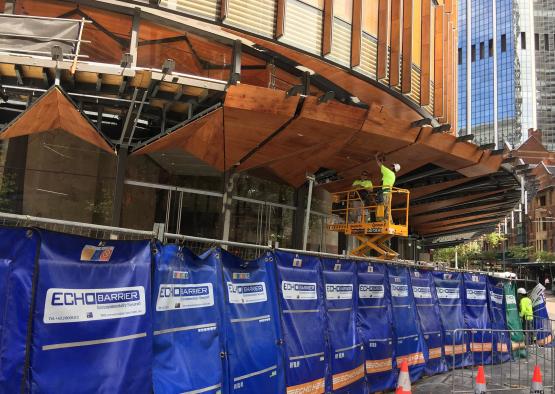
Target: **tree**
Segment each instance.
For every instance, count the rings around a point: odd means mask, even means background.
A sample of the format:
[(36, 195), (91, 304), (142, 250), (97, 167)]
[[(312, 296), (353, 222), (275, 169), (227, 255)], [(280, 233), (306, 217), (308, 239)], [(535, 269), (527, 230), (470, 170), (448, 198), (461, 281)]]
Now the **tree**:
[(532, 247), (526, 247), (518, 245), (514, 245), (510, 247), (509, 246), (508, 253), (509, 257), (517, 259), (527, 259), (528, 257), (531, 253)]
[(485, 238), (486, 243), (492, 248), (497, 248), (501, 243), (507, 239), (497, 232), (493, 232), (486, 235)]

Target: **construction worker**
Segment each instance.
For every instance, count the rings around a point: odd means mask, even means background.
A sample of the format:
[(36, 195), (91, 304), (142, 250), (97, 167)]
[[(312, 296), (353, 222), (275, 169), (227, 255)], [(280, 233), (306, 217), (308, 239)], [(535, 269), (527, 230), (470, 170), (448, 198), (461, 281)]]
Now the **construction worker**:
[(377, 152), (375, 156), (376, 162), (379, 168), (382, 175), (382, 181), (381, 198), (383, 206), (385, 207), (382, 220), (386, 220), (389, 216), (389, 208), (391, 201), (391, 191), (395, 183), (396, 178), (396, 174), (401, 168), (398, 163), (394, 163), (389, 167), (384, 164), (385, 160), (385, 156), (381, 153)]
[[(528, 296), (525, 288), (518, 288), (517, 292), (519, 296), (519, 315), (522, 320), (522, 325), (525, 330), (532, 330), (533, 312), (533, 307), (531, 299)], [(530, 337), (531, 339), (530, 331), (526, 331), (527, 344), (530, 344)]]
[[(363, 171), (360, 176), (360, 178), (355, 180), (352, 184), (353, 187), (357, 188), (360, 197), (364, 203), (364, 206), (368, 206), (372, 205), (371, 194), (373, 191), (373, 186), (372, 182), (369, 178), (369, 174), (367, 171)], [(362, 210), (358, 209), (358, 216), (357, 220), (360, 222), (362, 214)], [(366, 209), (367, 222), (370, 218), (369, 211)]]

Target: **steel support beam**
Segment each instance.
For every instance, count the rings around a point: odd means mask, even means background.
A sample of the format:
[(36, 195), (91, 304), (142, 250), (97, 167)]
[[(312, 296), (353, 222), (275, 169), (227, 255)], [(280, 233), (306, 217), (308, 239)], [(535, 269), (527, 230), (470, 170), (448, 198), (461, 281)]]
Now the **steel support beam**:
[(115, 228), (120, 226), (124, 186), (128, 155), (128, 145), (121, 145), (118, 151), (117, 162), (116, 175), (112, 205), (112, 219), (111, 223)]
[(233, 172), (233, 170), (224, 172), (224, 193), (222, 199), (222, 240), (229, 241), (231, 226), (231, 213), (233, 198), (234, 193), (235, 195), (235, 184), (239, 174)]

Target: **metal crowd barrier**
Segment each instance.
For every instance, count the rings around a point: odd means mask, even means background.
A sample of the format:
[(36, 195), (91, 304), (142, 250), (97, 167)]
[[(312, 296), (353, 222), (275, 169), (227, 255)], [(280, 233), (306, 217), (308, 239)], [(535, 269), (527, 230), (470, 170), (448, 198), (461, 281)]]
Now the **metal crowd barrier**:
[[(555, 393), (555, 349), (551, 343), (544, 346), (537, 338), (539, 334), (553, 335), (553, 320), (543, 319), (540, 329), (528, 328), (521, 330), (475, 329), (459, 329), (453, 330), (453, 346), (455, 346), (455, 339), (463, 335), (470, 338), (480, 338), (484, 343), (484, 338), (491, 338), (495, 335), (511, 339), (511, 334), (518, 332), (524, 335), (524, 344), (511, 343), (511, 348), (499, 351), (497, 346), (482, 346), (483, 352), (472, 352), (468, 350), (465, 354), (470, 354), (474, 361), (475, 353), (481, 354), (483, 366), (486, 374), (487, 392), (529, 392), (535, 366), (539, 366), (542, 374), (545, 393)], [(474, 388), (479, 363), (475, 361), (473, 366), (465, 367), (455, 367), (455, 354), (446, 358), (452, 357), (452, 366), (450, 370), (451, 393), (475, 393)], [(502, 357), (502, 353), (511, 355), (508, 361), (495, 363)], [(484, 363), (486, 355), (491, 356), (490, 363)]]

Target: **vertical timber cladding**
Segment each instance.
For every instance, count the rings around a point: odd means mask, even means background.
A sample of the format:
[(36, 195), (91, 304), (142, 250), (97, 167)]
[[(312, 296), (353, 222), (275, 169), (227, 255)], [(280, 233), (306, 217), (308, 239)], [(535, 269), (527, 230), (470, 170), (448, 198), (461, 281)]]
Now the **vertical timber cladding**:
[(361, 51), (362, 29), (362, 0), (353, 0), (352, 20), (351, 41), (351, 67), (355, 67), (360, 65), (361, 59)]
[(333, 0), (324, 0), (323, 19), (322, 44), (322, 56), (329, 55), (331, 51), (332, 41), (333, 19)]
[(434, 60), (435, 64), (434, 71), (434, 117), (442, 117), (444, 109), (443, 82), (443, 69), (444, 71), (443, 62), (444, 58), (443, 47), (444, 21), (443, 14), (443, 6), (437, 6), (435, 9), (435, 35), (434, 39), (435, 43), (434, 47), (435, 53)]
[(379, 0), (378, 11), (378, 43), (377, 66), (377, 79), (381, 80), (387, 77), (388, 44), (388, 40), (389, 20), (388, 16), (389, 12), (389, 0)]
[(403, 15), (402, 50), (402, 70), (401, 89), (402, 93), (407, 94), (411, 92), (412, 84), (411, 77), (412, 79), (412, 60), (413, 20), (413, 2), (419, 0), (405, 0), (403, 3)]
[(420, 82), (421, 82), (420, 89), (420, 104), (427, 107), (430, 103), (430, 79), (431, 67), (430, 63), (431, 59), (430, 57), (431, 47), (431, 15), (432, 9), (431, 4), (431, 0), (422, 0), (421, 40), (421, 62), (420, 69), (421, 67)]
[(391, 0), (391, 20), (390, 43), (389, 83), (391, 87), (398, 87), (400, 80), (400, 61), (401, 39), (401, 0)]

